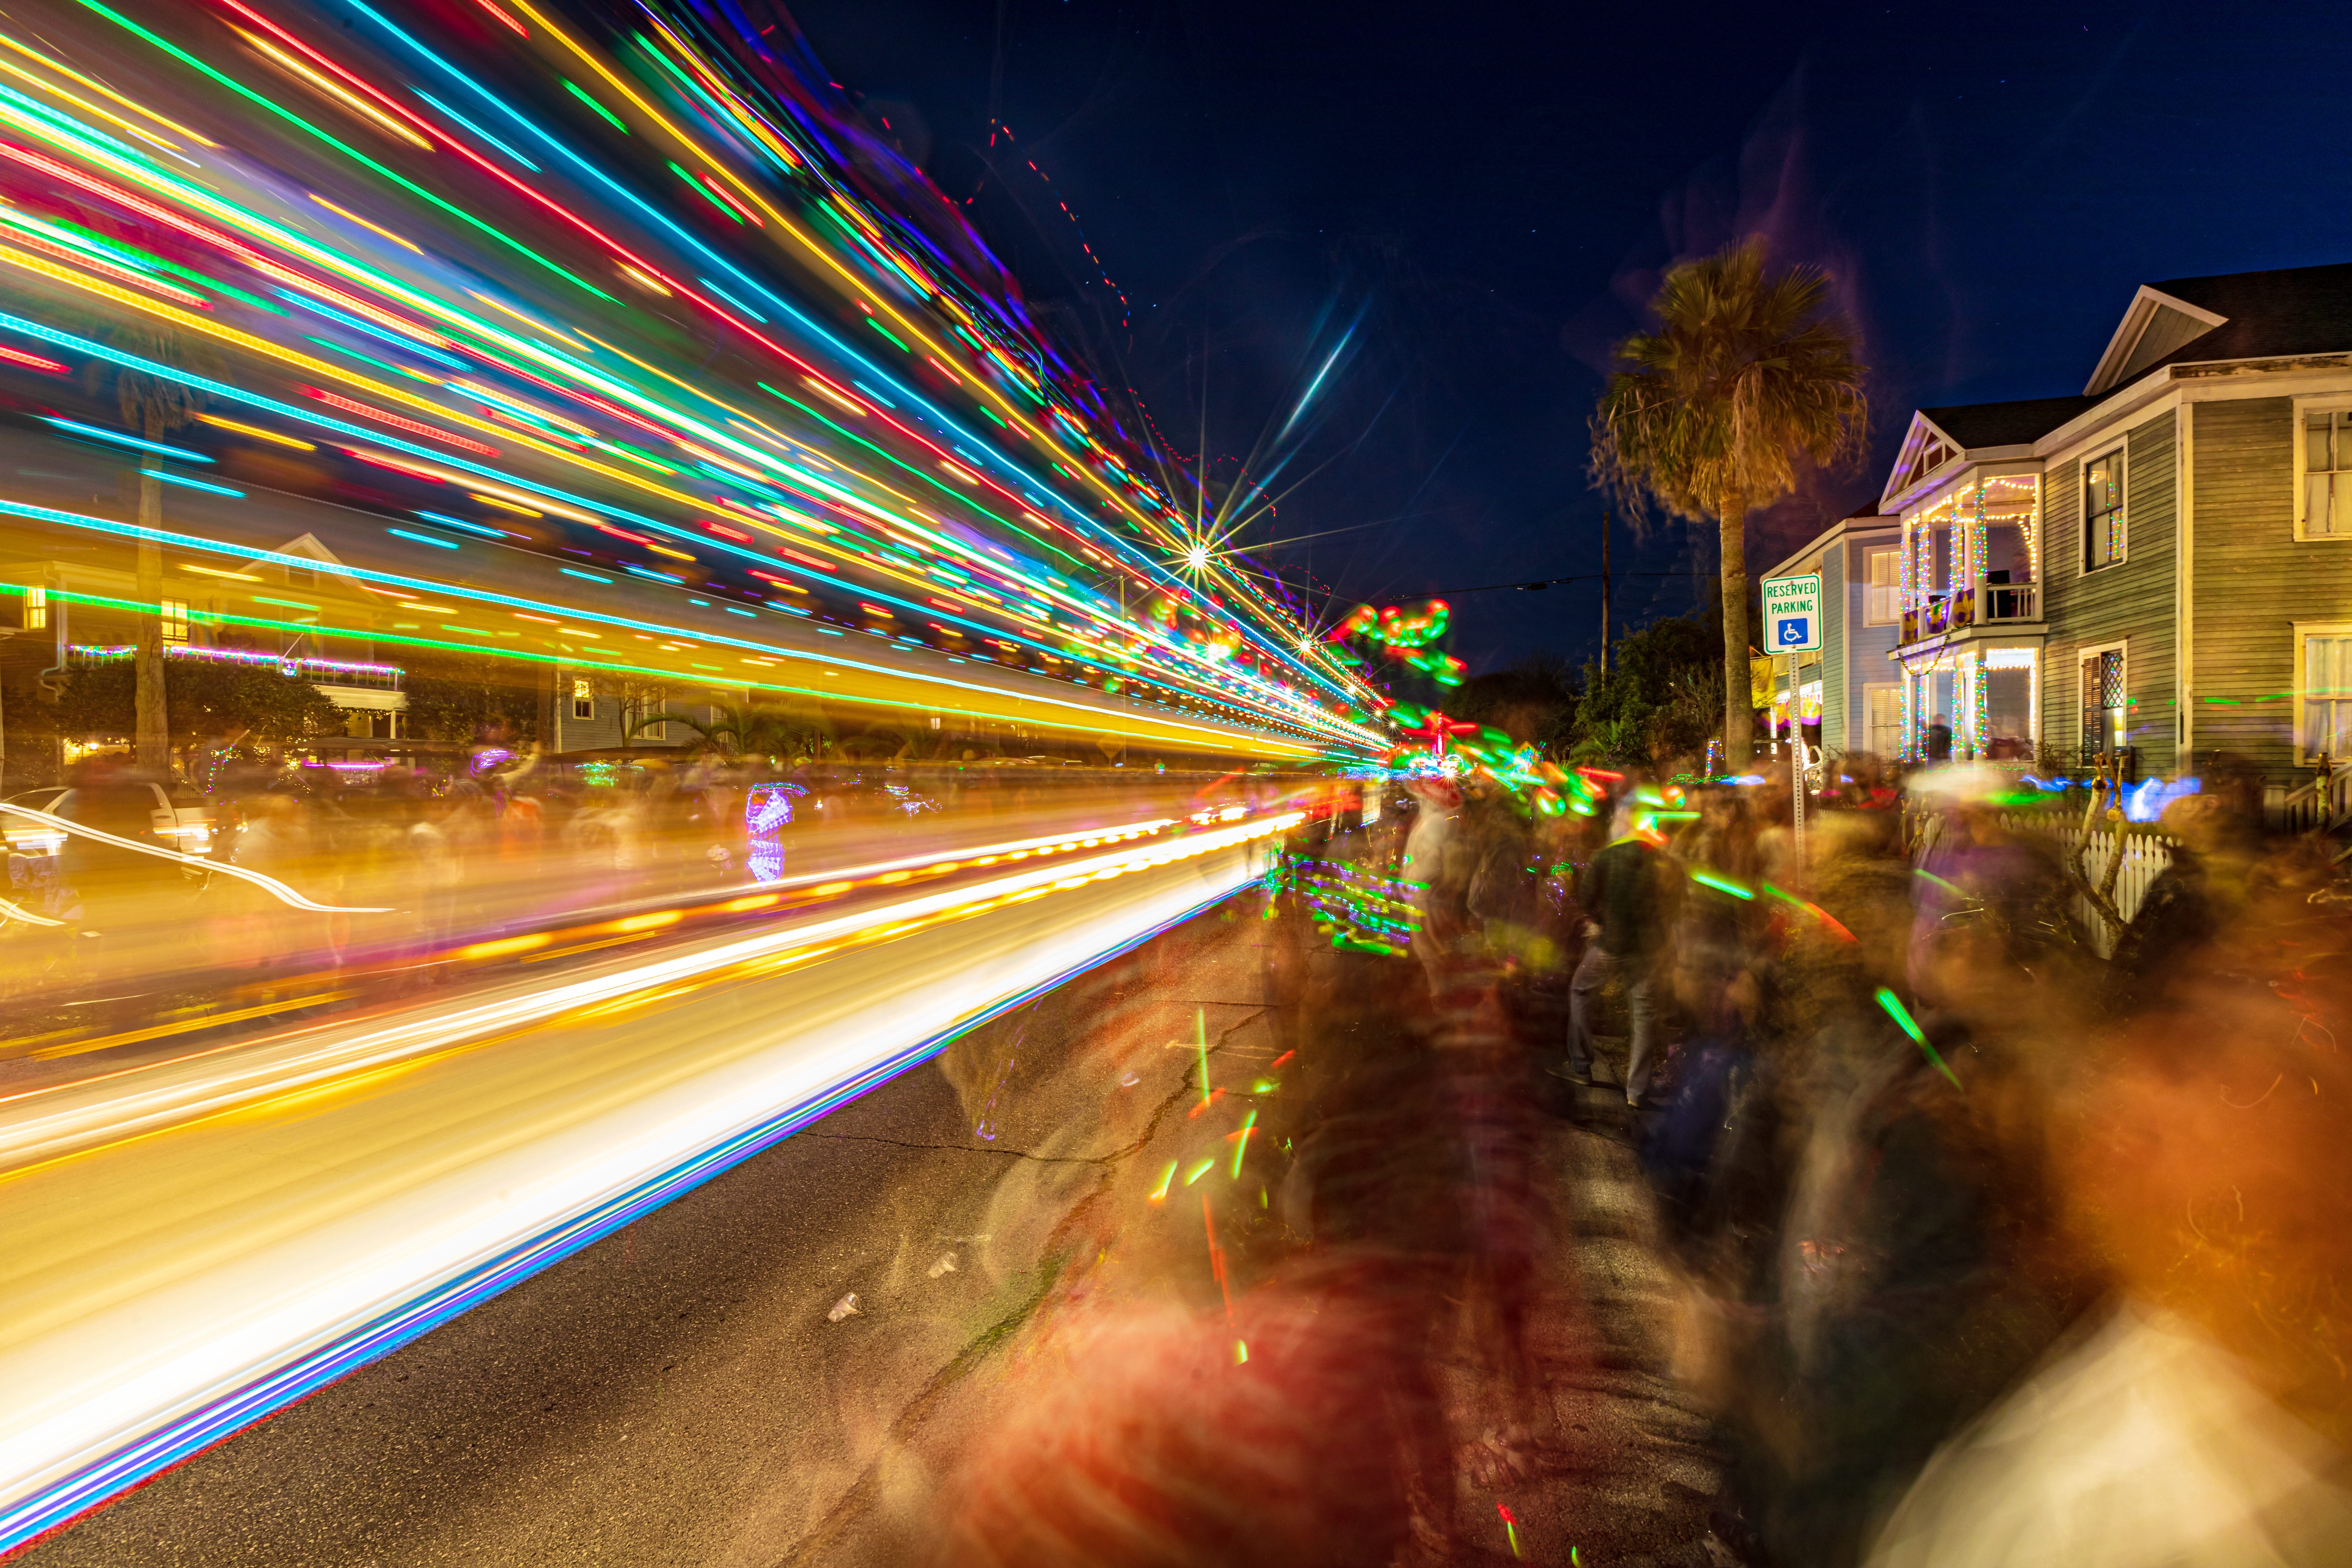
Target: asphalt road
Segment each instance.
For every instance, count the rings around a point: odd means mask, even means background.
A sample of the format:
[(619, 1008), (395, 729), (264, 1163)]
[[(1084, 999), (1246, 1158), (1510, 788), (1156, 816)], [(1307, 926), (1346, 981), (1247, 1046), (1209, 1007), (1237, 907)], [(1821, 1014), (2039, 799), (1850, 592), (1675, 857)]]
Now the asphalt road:
[(1279, 1052), (1248, 898), (1094, 971), (656, 1212), (38, 1544), (18, 1561), (42, 1568), (86, 1564), (364, 1565), (887, 1563), (921, 1556), (937, 1467), (989, 1413), (991, 1371), (1078, 1247), (1095, 1248), (1109, 1215), (1131, 1216), (1120, 1245), (1208, 1290), (1205, 1247), (1144, 1200), (1168, 1163), (1223, 1142), (1242, 1098), (1194, 1118), (1203, 1053), (1213, 1079), (1240, 1083)]

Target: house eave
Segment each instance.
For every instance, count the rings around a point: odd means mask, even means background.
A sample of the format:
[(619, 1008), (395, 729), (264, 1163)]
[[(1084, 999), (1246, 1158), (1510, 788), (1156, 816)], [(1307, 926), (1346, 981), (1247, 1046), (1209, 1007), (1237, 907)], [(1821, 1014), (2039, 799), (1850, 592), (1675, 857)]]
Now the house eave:
[(1875, 533), (1892, 533), (1899, 528), (1899, 520), (1880, 514), (1866, 517), (1849, 517), (1837, 520), (1813, 539), (1762, 574), (1767, 579), (1793, 574), (1795, 567), (1808, 556), (1825, 551), (1843, 537), (1864, 536)]
[(2035, 443), (2010, 444), (1962, 450), (1959, 456), (1898, 492), (1882, 497), (1879, 506), (1882, 515), (1895, 515), (1926, 496), (1958, 478), (1972, 468), (1987, 464), (2033, 458), (2038, 455)]
[(2112, 389), (2115, 379), (2138, 346), (2158, 308), (2167, 308), (2206, 324), (2208, 330), (2226, 324), (2228, 318), (2176, 298), (2148, 285), (2142, 285), (2136, 292), (2084, 388), (2084, 395), (2096, 395)]

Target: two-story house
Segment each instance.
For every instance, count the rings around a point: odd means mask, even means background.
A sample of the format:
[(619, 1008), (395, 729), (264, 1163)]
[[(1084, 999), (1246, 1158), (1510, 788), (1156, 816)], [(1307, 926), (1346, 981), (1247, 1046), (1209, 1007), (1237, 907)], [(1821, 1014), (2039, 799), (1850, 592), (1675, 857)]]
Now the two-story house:
[(1773, 739), (1785, 741), (1792, 715), (1809, 744), (1830, 752), (1900, 755), (1903, 742), (1898, 681), (1887, 659), (1899, 637), (1903, 606), (1899, 589), (1900, 521), (1866, 507), (1834, 524), (1762, 575), (1767, 579), (1819, 573), (1822, 578), (1823, 612), (1820, 650), (1798, 657), (1796, 693), (1790, 694), (1785, 658), (1774, 658), (1772, 728)]
[(2191, 759), (2227, 751), (2280, 780), (2352, 746), (2352, 264), (2174, 280), (2138, 289), (2080, 395), (1922, 410), (1915, 414), (1877, 510), (1898, 520), (1899, 639), (1891, 657), (1903, 755), (2038, 759), (2045, 766), (2078, 765), (2091, 752), (2124, 753), (2140, 775), (2191, 773)]

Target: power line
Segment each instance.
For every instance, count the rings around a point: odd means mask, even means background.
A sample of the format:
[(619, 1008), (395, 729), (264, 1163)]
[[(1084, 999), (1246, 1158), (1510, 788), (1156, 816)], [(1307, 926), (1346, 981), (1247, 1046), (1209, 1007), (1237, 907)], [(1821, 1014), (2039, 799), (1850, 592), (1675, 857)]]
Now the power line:
[[(1542, 591), (1550, 586), (1585, 581), (1599, 581), (1604, 574), (1593, 573), (1548, 579), (1462, 587), (1438, 591), (1423, 596), (1441, 597), (1483, 592), (1508, 590), (1526, 591)], [(1669, 578), (1715, 577), (1717, 574), (1710, 572), (1636, 572), (1614, 574), (1624, 577)]]

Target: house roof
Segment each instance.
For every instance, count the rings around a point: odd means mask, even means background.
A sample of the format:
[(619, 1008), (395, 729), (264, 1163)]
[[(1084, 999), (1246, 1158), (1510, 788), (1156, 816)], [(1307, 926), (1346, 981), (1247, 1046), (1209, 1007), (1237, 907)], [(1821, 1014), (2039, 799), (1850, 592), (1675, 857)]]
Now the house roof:
[(2223, 323), (2188, 342), (2158, 363), (2352, 352), (2352, 263), (2172, 279), (2148, 286), (2158, 293), (2225, 319)]
[(2123, 314), (2083, 395), (1919, 409), (1881, 500), (1884, 506), (1954, 459), (1934, 446), (1937, 433), (1962, 454), (1997, 447), (2030, 446), (2102, 402), (2120, 386), (2172, 364), (2352, 353), (2352, 263), (2177, 279), (2139, 287)]
[(2095, 396), (2073, 395), (1920, 409), (1919, 413), (1964, 451), (1987, 447), (2030, 444), (2099, 400)]

